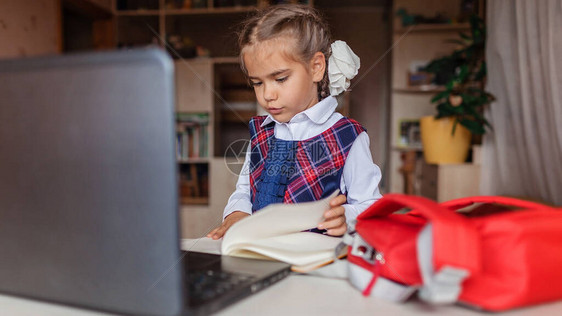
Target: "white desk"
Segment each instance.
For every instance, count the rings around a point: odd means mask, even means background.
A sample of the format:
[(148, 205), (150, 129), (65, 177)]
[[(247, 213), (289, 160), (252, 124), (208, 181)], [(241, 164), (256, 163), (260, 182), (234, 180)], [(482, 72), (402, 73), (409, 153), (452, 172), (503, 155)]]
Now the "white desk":
[[(344, 280), (301, 275), (292, 275), (272, 286), (221, 311), (216, 315), (374, 315), (422, 315), (426, 314), (454, 316), (475, 315), (487, 315), (467, 308), (456, 306), (428, 306), (414, 299), (404, 304), (396, 304), (377, 299), (363, 297), (361, 293)], [(0, 315), (21, 316), (53, 315), (62, 316), (93, 316), (108, 315), (102, 313), (8, 296), (0, 295)], [(559, 302), (520, 309), (500, 314), (512, 316), (547, 315), (562, 315), (562, 301)], [(202, 244), (194, 250), (209, 249), (209, 244)]]
[[(219, 312), (217, 315), (405, 315), (424, 315), (424, 314), (453, 316), (476, 315), (480, 316), (493, 314), (479, 313), (469, 309), (458, 306), (442, 306), (436, 307), (425, 305), (415, 300), (410, 301), (402, 305), (365, 297), (343, 280), (339, 280), (299, 275), (292, 275), (280, 282)], [(47, 303), (0, 295), (0, 315), (21, 316), (102, 316), (107, 314)], [(562, 302), (515, 310), (501, 315), (517, 316), (544, 315), (562, 315)]]

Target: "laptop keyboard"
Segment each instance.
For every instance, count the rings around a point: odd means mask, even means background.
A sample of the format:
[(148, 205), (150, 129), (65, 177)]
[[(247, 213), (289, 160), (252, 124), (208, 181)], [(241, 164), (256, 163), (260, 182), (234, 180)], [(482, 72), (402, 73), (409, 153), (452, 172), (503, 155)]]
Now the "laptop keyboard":
[(226, 293), (236, 287), (243, 285), (243, 284), (253, 282), (257, 278), (249, 275), (236, 274), (223, 271), (207, 270), (201, 270), (197, 271), (190, 271), (187, 275), (188, 288), (190, 300), (199, 302), (211, 300), (221, 295)]

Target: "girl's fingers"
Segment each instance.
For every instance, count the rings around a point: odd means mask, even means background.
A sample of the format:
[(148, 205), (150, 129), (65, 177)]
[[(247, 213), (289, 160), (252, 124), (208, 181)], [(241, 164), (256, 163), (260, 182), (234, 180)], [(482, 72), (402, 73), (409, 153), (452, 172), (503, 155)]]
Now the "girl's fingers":
[(222, 238), (224, 234), (224, 231), (218, 230), (210, 237), (214, 240), (216, 240)]
[(347, 225), (345, 223), (343, 226), (336, 228), (327, 230), (327, 234), (331, 236), (340, 236), (344, 235), (347, 229)]
[(330, 202), (330, 206), (333, 207), (341, 205), (345, 203), (346, 203), (346, 196), (341, 194), (333, 198)]
[(212, 238), (212, 237), (216, 232), (219, 228), (218, 227), (214, 229), (207, 234), (206, 237)]
[(345, 212), (345, 208), (343, 206), (339, 206), (330, 209), (326, 211), (323, 215), (326, 220), (329, 219), (331, 219), (337, 217), (344, 216)]
[(215, 233), (212, 238), (215, 239), (215, 240), (223, 237), (226, 231), (231, 225), (226, 224), (222, 224)]
[(250, 216), (250, 215), (239, 211), (235, 211), (226, 217), (221, 226), (217, 227), (207, 234), (207, 237), (211, 238), (215, 240), (222, 238), (228, 229), (235, 223), (245, 217)]
[(207, 233), (207, 237), (211, 238), (215, 240), (222, 238), (224, 234), (228, 227), (223, 223), (222, 225), (214, 229), (208, 234)]
[(318, 225), (318, 229), (324, 229), (328, 230), (338, 228), (345, 226), (346, 226), (346, 220), (344, 216), (340, 216), (329, 220), (326, 220)]

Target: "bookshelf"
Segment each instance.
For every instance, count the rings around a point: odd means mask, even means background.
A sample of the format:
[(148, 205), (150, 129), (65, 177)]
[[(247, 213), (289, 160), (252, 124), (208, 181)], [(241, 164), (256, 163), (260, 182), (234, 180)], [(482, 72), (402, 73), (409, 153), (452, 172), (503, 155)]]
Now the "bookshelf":
[[(405, 193), (408, 188), (414, 190), (413, 194), (421, 194), (421, 184), (422, 148), (416, 137), (412, 137), (416, 132), (415, 124), (405, 124), (405, 122), (414, 122), (423, 116), (436, 114), (435, 106), (430, 101), (434, 94), (445, 89), (442, 87), (429, 84), (412, 85), (409, 76), (411, 65), (419, 64), (447, 54), (456, 49), (456, 44), (447, 42), (448, 39), (457, 38), (460, 31), (469, 31), (469, 24), (465, 23), (437, 24), (421, 24), (409, 26), (403, 26), (399, 17), (395, 16), (393, 26), (393, 41), (396, 45), (393, 51), (391, 70), (392, 76), (391, 104), (390, 111), (391, 124), (390, 137), (391, 141), (389, 163), (389, 191)], [(461, 0), (442, 1), (436, 0), (421, 1), (409, 0), (394, 0), (392, 9), (393, 15), (402, 8), (406, 9), (409, 14), (416, 14), (431, 17), (438, 13), (455, 19), (461, 12)], [(404, 170), (413, 171), (414, 175), (405, 173)], [(414, 183), (406, 183), (413, 179)], [(409, 142), (403, 139), (414, 141)]]
[(222, 59), (216, 63), (214, 68), (215, 90), (217, 93), (214, 104), (215, 124), (222, 127), (216, 130), (215, 137), (215, 157), (233, 157), (244, 149), (239, 147), (245, 142), (249, 140), (249, 132), (248, 123), (250, 118), (257, 115), (258, 104), (253, 89), (249, 86), (247, 81), (240, 69), (238, 59), (229, 61)]
[(209, 147), (209, 113), (193, 113), (177, 112), (176, 117), (176, 156), (179, 166), (179, 186), (180, 204), (186, 204), (209, 205)]
[(238, 58), (223, 57), (219, 58), (207, 58), (179, 59), (175, 61), (176, 91), (176, 135), (179, 141), (187, 135), (188, 143), (195, 144), (194, 139), (198, 139), (199, 149), (197, 153), (193, 147), (188, 147), (187, 153), (177, 150), (180, 185), (180, 196), (182, 228), (187, 228), (187, 232), (183, 236), (199, 237), (215, 225), (221, 223), (216, 221), (222, 218), (222, 211), (235, 187), (244, 157), (239, 157), (226, 149), (234, 148), (238, 154), (243, 151), (249, 134), (247, 125), (249, 118), (257, 113), (257, 104), (253, 90), (249, 87), (240, 69)]
[(190, 113), (178, 112), (176, 115), (176, 157), (178, 161), (203, 160), (209, 156), (208, 140), (209, 130), (209, 113)]
[[(236, 56), (236, 39), (234, 26), (238, 25), (248, 14), (260, 8), (273, 4), (286, 2), (312, 4), (312, 0), (293, 0), (289, 1), (273, 0), (114, 0), (115, 27), (116, 31), (115, 42), (117, 46), (127, 48), (150, 45), (158, 45), (167, 49), (174, 58), (191, 58), (202, 55), (215, 57)], [(204, 52), (197, 50), (204, 48)]]

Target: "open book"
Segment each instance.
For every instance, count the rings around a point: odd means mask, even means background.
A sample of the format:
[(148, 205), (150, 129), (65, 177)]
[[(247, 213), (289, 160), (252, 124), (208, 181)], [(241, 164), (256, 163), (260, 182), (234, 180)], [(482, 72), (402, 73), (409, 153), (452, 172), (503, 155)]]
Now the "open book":
[(329, 196), (319, 201), (290, 204), (271, 204), (258, 212), (234, 224), (226, 233), (222, 241), (221, 252), (224, 255), (266, 259), (273, 259), (285, 262), (293, 265), (292, 270), (298, 272), (306, 272), (317, 268), (333, 261), (336, 248), (343, 238), (303, 231), (317, 226), (323, 219), (323, 213), (330, 208), (329, 201), (337, 195), (340, 190), (337, 190)]

